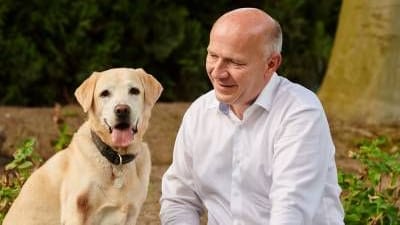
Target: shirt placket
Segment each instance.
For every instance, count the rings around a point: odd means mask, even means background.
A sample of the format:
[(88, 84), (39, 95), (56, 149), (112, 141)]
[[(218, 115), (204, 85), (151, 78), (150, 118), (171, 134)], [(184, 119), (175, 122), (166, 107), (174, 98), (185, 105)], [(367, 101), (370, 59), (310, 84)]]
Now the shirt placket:
[(239, 122), (236, 127), (233, 147), (232, 168), (231, 203), (231, 209), (233, 221), (233, 225), (243, 225), (242, 217), (241, 214), (243, 210), (242, 207), (243, 206), (242, 201), (242, 193), (241, 186), (242, 176), (241, 165), (242, 157), (242, 152), (244, 148), (242, 139), (243, 131), (243, 126), (241, 122)]

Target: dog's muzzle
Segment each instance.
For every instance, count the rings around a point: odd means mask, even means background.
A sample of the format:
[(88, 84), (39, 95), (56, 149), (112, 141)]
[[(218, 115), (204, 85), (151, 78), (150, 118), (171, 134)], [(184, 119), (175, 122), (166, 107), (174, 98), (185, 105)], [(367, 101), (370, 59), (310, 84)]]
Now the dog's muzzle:
[(128, 105), (124, 104), (119, 104), (114, 107), (115, 122), (111, 124), (104, 118), (104, 122), (107, 127), (111, 136), (113, 145), (117, 147), (127, 147), (133, 140), (135, 135), (138, 131), (138, 125), (139, 119), (136, 119), (136, 121), (131, 121), (131, 113), (132, 115), (131, 109)]
[(114, 108), (114, 112), (117, 119), (117, 121), (122, 122), (129, 122), (131, 111), (129, 106), (124, 104), (119, 104)]

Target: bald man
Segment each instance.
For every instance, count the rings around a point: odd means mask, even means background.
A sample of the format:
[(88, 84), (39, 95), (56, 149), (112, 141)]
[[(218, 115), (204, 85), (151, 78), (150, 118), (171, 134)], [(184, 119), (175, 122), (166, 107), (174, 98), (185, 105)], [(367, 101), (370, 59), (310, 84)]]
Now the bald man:
[(200, 97), (189, 107), (185, 114), (176, 139), (172, 163), (162, 179), (162, 190), (160, 218), (163, 225), (199, 225), (199, 218), (206, 210), (209, 225), (251, 225), (255, 224), (274, 225), (342, 225), (344, 214), (339, 197), (341, 190), (338, 184), (335, 160), (335, 151), (324, 110), (315, 94), (301, 86), (279, 76), (276, 72), (281, 63), (282, 32), (279, 23), (263, 11), (253, 8), (241, 8), (229, 12), (220, 17), (213, 25), (207, 50), (206, 71), (214, 89)]

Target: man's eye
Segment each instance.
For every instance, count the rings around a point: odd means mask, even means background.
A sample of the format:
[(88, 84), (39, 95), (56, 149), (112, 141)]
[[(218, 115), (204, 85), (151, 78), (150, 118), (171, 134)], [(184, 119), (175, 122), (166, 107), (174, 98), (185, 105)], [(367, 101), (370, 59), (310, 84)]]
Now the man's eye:
[(246, 65), (244, 63), (235, 61), (231, 61), (232, 64), (236, 66), (241, 66)]
[(132, 87), (131, 89), (130, 87), (129, 94), (133, 95), (137, 95), (141, 92), (140, 91), (138, 88), (134, 87)]
[(100, 93), (100, 97), (104, 97), (102, 98), (110, 96), (110, 92), (108, 90), (104, 90)]
[(217, 59), (219, 57), (217, 55), (213, 54), (208, 54), (209, 58), (213, 59)]

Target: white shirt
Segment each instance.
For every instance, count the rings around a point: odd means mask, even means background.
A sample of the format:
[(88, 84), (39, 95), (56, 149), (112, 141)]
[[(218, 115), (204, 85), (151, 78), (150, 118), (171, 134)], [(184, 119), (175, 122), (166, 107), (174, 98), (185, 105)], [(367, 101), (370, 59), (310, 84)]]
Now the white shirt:
[(199, 216), (206, 207), (209, 225), (251, 225), (255, 224), (274, 225), (343, 225), (344, 212), (339, 198), (341, 190), (338, 184), (335, 160), (335, 150), (324, 111), (317, 97), (310, 91), (279, 76), (274, 74), (255, 102), (245, 111), (242, 121), (238, 119), (228, 106), (217, 101), (213, 90), (197, 99), (189, 108), (185, 114), (176, 139), (173, 156), (173, 162), (163, 177), (160, 218), (163, 225), (199, 225)]

